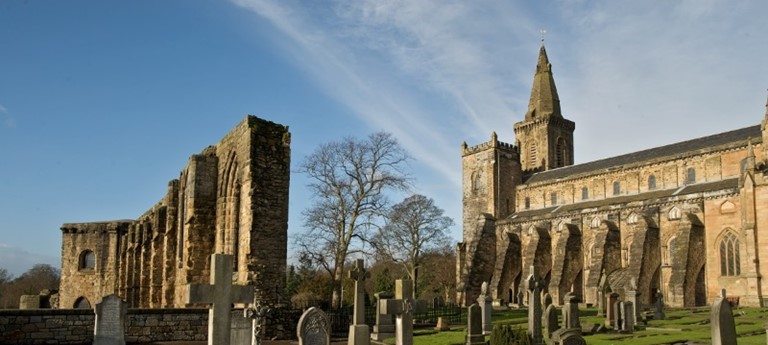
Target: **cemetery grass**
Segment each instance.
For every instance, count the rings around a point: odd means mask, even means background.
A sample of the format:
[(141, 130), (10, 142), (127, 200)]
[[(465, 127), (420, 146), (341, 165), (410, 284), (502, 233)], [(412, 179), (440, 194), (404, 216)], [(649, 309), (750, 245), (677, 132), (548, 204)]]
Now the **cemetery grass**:
[[(638, 329), (632, 334), (604, 333), (584, 336), (587, 344), (606, 345), (614, 344), (633, 345), (670, 344), (688, 342), (707, 344), (711, 343), (710, 337), (710, 307), (692, 309), (665, 309), (666, 316), (665, 320), (650, 320), (646, 327), (642, 322), (638, 322)], [(752, 308), (734, 308), (733, 312), (735, 319), (739, 345), (765, 344), (766, 334), (763, 324), (768, 322), (768, 309)], [(450, 331), (438, 332), (431, 329), (415, 329), (414, 334), (414, 345), (459, 345), (465, 342), (465, 325), (452, 325)], [(493, 324), (509, 324), (525, 329), (527, 325), (527, 310), (510, 309), (502, 311), (493, 311)], [(605, 318), (596, 316), (596, 308), (580, 309), (582, 323), (603, 323)], [(394, 344), (394, 339), (387, 339), (386, 344)], [(486, 336), (486, 341), (491, 337)]]

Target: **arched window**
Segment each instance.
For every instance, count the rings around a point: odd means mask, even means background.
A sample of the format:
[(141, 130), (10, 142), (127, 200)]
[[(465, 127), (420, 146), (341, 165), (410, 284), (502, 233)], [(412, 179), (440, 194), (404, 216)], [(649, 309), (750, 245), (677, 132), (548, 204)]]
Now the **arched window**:
[(620, 183), (619, 181), (615, 181), (613, 184), (613, 195), (619, 195), (621, 191), (620, 187)]
[(530, 198), (531, 197), (525, 197), (524, 201), (525, 205), (525, 209), (530, 209), (530, 203), (531, 205)]
[(92, 250), (85, 250), (79, 255), (78, 266), (78, 270), (92, 270), (95, 268), (95, 264), (96, 260), (95, 255)]
[(529, 162), (531, 167), (536, 167), (537, 163), (537, 148), (535, 143), (530, 143), (529, 148)]
[(676, 220), (680, 219), (682, 215), (682, 212), (679, 208), (675, 207), (674, 207), (669, 211), (668, 216), (668, 220)]
[(551, 205), (557, 205), (557, 192), (552, 192), (551, 195)]
[(721, 240), (719, 246), (721, 274), (723, 276), (736, 276), (740, 275), (740, 262), (739, 241), (737, 236), (732, 231), (727, 231)]
[(686, 182), (688, 184), (692, 184), (696, 182), (696, 172), (695, 168), (691, 167), (687, 169), (687, 173)]
[(471, 188), (473, 192), (477, 192), (479, 190), (480, 186), (480, 174), (477, 172), (472, 172), (471, 177)]
[(586, 186), (582, 188), (582, 200), (586, 200), (589, 199), (589, 193), (588, 186), (587, 188)]
[(73, 306), (74, 309), (91, 309), (91, 306), (87, 298), (86, 298), (82, 296), (78, 298), (77, 298)]
[(591, 227), (594, 228), (598, 228), (602, 224), (602, 220), (598, 217), (594, 217), (591, 221)]
[(735, 204), (727, 200), (721, 204), (720, 208), (720, 212), (723, 214), (727, 214), (736, 212), (736, 208)]
[(638, 214), (633, 212), (634, 213), (631, 213), (627, 219), (627, 223), (630, 224), (635, 224), (637, 223), (639, 218)]
[(656, 188), (656, 178), (654, 175), (650, 175), (648, 178), (648, 190), (655, 190)]
[(562, 167), (568, 165), (568, 156), (569, 158), (568, 150), (568, 146), (564, 138), (560, 137), (562, 138), (558, 138), (556, 145), (556, 167)]

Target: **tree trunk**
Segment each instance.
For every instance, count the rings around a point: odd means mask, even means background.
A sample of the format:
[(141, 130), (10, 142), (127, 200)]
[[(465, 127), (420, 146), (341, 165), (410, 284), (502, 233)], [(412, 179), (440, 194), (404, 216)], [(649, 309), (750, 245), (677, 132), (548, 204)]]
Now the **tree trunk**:
[(331, 309), (340, 309), (342, 306), (342, 292), (341, 290), (342, 286), (343, 266), (337, 265), (334, 270), (333, 282), (333, 289), (331, 305)]

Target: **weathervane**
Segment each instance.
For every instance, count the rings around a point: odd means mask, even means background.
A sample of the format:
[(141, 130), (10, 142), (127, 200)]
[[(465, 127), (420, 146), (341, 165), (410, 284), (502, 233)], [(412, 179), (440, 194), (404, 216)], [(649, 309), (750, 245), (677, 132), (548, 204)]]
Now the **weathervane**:
[(545, 39), (545, 36), (547, 32), (545, 29), (541, 29), (540, 31), (541, 37), (541, 39), (542, 45)]

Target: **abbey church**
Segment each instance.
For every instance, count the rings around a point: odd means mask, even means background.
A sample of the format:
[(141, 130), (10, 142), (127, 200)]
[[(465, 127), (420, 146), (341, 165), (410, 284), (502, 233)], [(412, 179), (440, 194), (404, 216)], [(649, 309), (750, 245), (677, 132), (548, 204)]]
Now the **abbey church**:
[(538, 59), (528, 109), (523, 121), (514, 124), (515, 144), (500, 142), (494, 132), (489, 141), (476, 146), (462, 145), (463, 238), (457, 247), (457, 298), (460, 303), (471, 304), (479, 296), (482, 282), (489, 282), (489, 291), (496, 304), (519, 303), (518, 292), (526, 290), (526, 281), (532, 266), (541, 275), (555, 304), (562, 305), (564, 294), (573, 291), (588, 305), (597, 305), (600, 297), (608, 290), (623, 296), (630, 290), (640, 292), (639, 302), (646, 305), (653, 303), (657, 290), (662, 293), (666, 305), (674, 307), (710, 305), (721, 289), (726, 289), (729, 299), (743, 306), (768, 306), (768, 286), (760, 278), (768, 275), (768, 259), (768, 198), (768, 145), (768, 111), (761, 124), (587, 163), (573, 164), (575, 123), (563, 117), (550, 63), (543, 44)]

